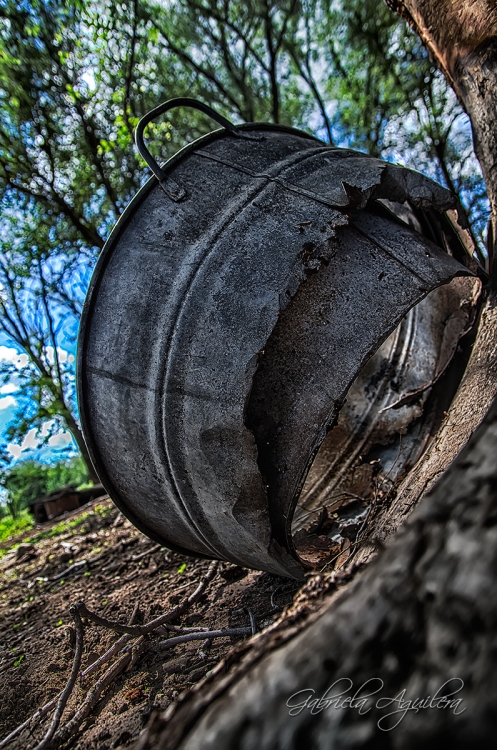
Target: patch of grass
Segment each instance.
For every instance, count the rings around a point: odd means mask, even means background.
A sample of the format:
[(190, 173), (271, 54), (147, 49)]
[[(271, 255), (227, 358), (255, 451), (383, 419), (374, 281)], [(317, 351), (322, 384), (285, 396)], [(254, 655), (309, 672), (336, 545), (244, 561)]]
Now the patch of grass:
[(44, 539), (48, 539), (68, 532), (82, 525), (88, 518), (90, 514), (87, 511), (80, 516), (59, 523), (46, 531), (39, 532), (31, 538), (34, 543)]
[(87, 481), (80, 484), (76, 487), (77, 491), (80, 491), (93, 488), (94, 484), (92, 481)]
[[(40, 541), (66, 534), (77, 530), (80, 532), (85, 530), (80, 528), (91, 516), (96, 515), (103, 519), (114, 511), (114, 506), (103, 506), (99, 504), (91, 509), (74, 518), (62, 521), (49, 529), (31, 534), (29, 533), (34, 526), (34, 522), (31, 515), (27, 509), (22, 510), (17, 519), (13, 519), (10, 515), (3, 517), (0, 521), (0, 542), (19, 535), (23, 532), (27, 532), (23, 541), (28, 541), (35, 544)], [(4, 549), (0, 549), (0, 559), (17, 547), (18, 543)], [(108, 541), (103, 543), (108, 546)]]
[[(18, 518), (15, 519), (9, 515), (3, 517), (0, 521), (0, 541), (3, 541), (18, 535), (22, 532), (30, 529), (35, 525), (32, 517), (28, 510), (24, 509), (19, 514)], [(7, 550), (1, 550), (0, 553), (6, 554)]]
[(89, 511), (84, 512), (76, 517), (60, 522), (50, 529), (40, 532), (31, 538), (33, 542), (36, 542), (45, 539), (52, 538), (59, 535), (67, 533), (78, 528), (87, 521), (90, 516), (96, 514), (102, 518), (106, 517), (113, 512), (115, 506), (103, 506), (99, 504), (96, 505)]

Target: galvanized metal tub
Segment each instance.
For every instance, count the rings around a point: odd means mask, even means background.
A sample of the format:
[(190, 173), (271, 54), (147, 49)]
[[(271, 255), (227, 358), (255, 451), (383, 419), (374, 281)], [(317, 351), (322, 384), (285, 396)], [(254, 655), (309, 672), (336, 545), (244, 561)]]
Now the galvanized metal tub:
[[(78, 351), (78, 396), (83, 431), (96, 470), (113, 500), (141, 531), (166, 546), (191, 555), (216, 558), (300, 579), (310, 563), (296, 552), (291, 523), (310, 467), (358, 374), (389, 336), (417, 315), (415, 306), (426, 298), (424, 317), (432, 320), (417, 343), (430, 339), (431, 353), (417, 382), (415, 363), (406, 377), (404, 393), (418, 389), (450, 361), (448, 351), (467, 327), (477, 294), (469, 257), (458, 232), (443, 212), (455, 205), (450, 193), (421, 175), (353, 151), (330, 147), (299, 131), (273, 125), (251, 124), (235, 128), (223, 120), (223, 127), (189, 145), (159, 168), (141, 142), (142, 150), (156, 173), (129, 204), (105, 245), (92, 278), (81, 324)], [(449, 346), (443, 335), (425, 333), (449, 318), (455, 322)], [(166, 104), (146, 117), (139, 133), (154, 116), (178, 104), (200, 106), (187, 99)], [(439, 294), (455, 278), (450, 293)]]

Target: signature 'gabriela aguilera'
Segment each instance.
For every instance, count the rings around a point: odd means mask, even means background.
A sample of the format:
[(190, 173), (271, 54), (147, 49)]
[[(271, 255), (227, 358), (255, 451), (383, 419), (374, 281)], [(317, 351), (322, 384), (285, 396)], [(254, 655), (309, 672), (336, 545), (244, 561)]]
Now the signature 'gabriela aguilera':
[(389, 710), (377, 720), (377, 727), (384, 731), (390, 731), (400, 724), (409, 711), (416, 713), (426, 709), (452, 710), (455, 716), (462, 713), (467, 709), (461, 708), (462, 698), (453, 698), (465, 687), (461, 678), (452, 678), (446, 681), (434, 694), (410, 699), (406, 699), (406, 688), (402, 689), (395, 697), (378, 697), (384, 686), (382, 678), (371, 678), (355, 689), (352, 680), (348, 678), (340, 678), (331, 685), (321, 697), (316, 697), (313, 688), (298, 691), (289, 697), (286, 703), (290, 716), (296, 716), (306, 709), (313, 715), (329, 709), (355, 709), (362, 715), (370, 712), (373, 707), (379, 710)]

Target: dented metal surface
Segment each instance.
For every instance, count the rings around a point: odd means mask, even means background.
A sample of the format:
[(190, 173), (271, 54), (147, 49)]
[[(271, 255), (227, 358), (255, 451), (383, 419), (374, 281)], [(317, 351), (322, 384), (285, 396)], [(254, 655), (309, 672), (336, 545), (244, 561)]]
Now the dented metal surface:
[[(481, 287), (477, 279), (464, 277), (434, 290), (408, 313), (399, 325), (362, 369), (349, 390), (335, 426), (324, 439), (304, 483), (292, 521), (292, 532), (299, 554), (312, 559), (314, 550), (309, 549), (308, 526), (313, 525), (313, 534), (320, 537), (321, 549), (326, 539), (342, 545), (347, 538), (352, 542), (356, 540), (365, 514), (369, 514), (378, 503), (383, 504), (398, 481), (420, 458), (451, 400), (450, 389), (455, 383), (440, 382), (443, 393), (431, 398), (433, 387), (444, 372), (444, 368), (453, 356), (462, 335), (473, 322), (476, 299)], [(323, 509), (327, 508), (327, 519), (337, 518), (333, 525), (321, 523), (315, 526)], [(340, 528), (342, 513), (346, 518), (346, 529)]]
[[(81, 328), (78, 355), (78, 390), (84, 433), (98, 473), (112, 498), (140, 529), (167, 546), (192, 554), (218, 558), (283, 575), (302, 577), (305, 566), (292, 541), (292, 515), (313, 460), (360, 369), (415, 305), (438, 287), (470, 272), (454, 256), (465, 259), (465, 249), (440, 213), (454, 204), (449, 193), (421, 175), (355, 152), (328, 147), (298, 131), (262, 125), (241, 127), (252, 138), (237, 138), (222, 129), (183, 150), (162, 169), (175, 188), (175, 200), (152, 178), (129, 206), (104, 248), (91, 284)], [(429, 363), (406, 379), (398, 399), (422, 399), (445, 365), (470, 319), (455, 313), (474, 307), (474, 280), (458, 280), (442, 304), (428, 305), (425, 317), (452, 321), (443, 343), (434, 334)], [(418, 232), (427, 208), (440, 239), (441, 248)], [(388, 401), (384, 392), (381, 404), (391, 414), (413, 407)], [(312, 481), (333, 484), (329, 462)], [(321, 500), (306, 487), (302, 498), (312, 510)], [(378, 198), (407, 215), (411, 227), (388, 211)], [(441, 330), (434, 322), (422, 329)]]

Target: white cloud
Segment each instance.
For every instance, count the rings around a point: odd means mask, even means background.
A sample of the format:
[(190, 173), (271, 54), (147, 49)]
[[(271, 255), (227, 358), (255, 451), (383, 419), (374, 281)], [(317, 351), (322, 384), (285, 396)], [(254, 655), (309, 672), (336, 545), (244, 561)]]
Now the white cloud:
[(17, 459), (21, 456), (22, 448), (18, 445), (11, 443), (7, 445), (7, 449), (15, 459)]
[[(61, 363), (66, 363), (72, 364), (74, 361), (74, 356), (65, 350), (57, 346), (58, 358)], [(54, 364), (54, 349), (52, 346), (48, 346), (46, 349), (47, 358), (50, 364)]]
[[(28, 362), (28, 356), (24, 353), (20, 353), (17, 349), (3, 345), (0, 345), (0, 361), (11, 363), (15, 365), (17, 369), (24, 367)], [(67, 363), (72, 364), (74, 361), (74, 355), (70, 353), (66, 350), (59, 347), (57, 349), (59, 360), (62, 363)], [(46, 355), (47, 359), (50, 364), (54, 364), (54, 349), (51, 345), (46, 348)]]
[[(53, 427), (54, 421), (50, 420), (44, 423), (38, 436), (36, 429), (31, 429), (26, 435), (20, 446), (14, 443), (8, 443), (7, 449), (15, 459), (19, 459), (22, 453), (26, 451), (38, 449), (39, 445), (40, 439), (48, 435), (51, 427)], [(73, 443), (72, 437), (68, 432), (62, 431), (48, 439), (48, 445), (41, 449), (44, 454), (47, 450), (49, 454), (51, 450), (57, 451)]]
[(51, 448), (59, 449), (68, 445), (72, 444), (72, 439), (70, 434), (66, 432), (61, 432), (53, 436), (47, 441)]
[(28, 450), (37, 448), (39, 440), (36, 436), (36, 429), (31, 429), (26, 435), (21, 445), (10, 443), (7, 445), (7, 449), (16, 459), (19, 458), (22, 452)]
[(9, 395), (6, 396), (0, 399), (0, 410), (4, 410), (14, 406), (17, 404), (16, 400), (13, 396)]
[(20, 353), (17, 349), (3, 345), (0, 345), (0, 361), (11, 363), (15, 365), (19, 369), (25, 366), (28, 362), (28, 356), (24, 353)]
[(20, 388), (15, 384), (12, 382), (10, 382), (5, 384), (0, 387), (0, 394), (3, 395), (11, 394), (17, 392)]

